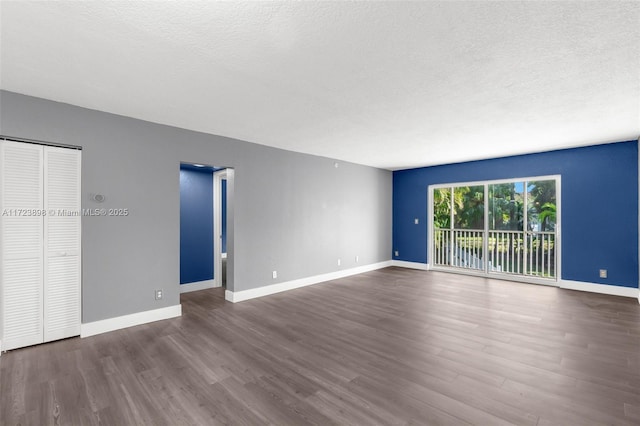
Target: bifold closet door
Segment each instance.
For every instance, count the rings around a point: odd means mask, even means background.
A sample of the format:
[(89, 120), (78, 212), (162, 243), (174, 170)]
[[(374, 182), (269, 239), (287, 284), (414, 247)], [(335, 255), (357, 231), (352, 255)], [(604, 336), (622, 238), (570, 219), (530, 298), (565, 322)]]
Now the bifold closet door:
[(44, 219), (44, 342), (79, 335), (81, 320), (81, 259), (80, 255), (81, 227), (80, 167), (81, 151), (54, 147), (44, 147), (44, 207), (48, 213)]
[(2, 351), (43, 342), (43, 232), (44, 228), (43, 213), (44, 205), (43, 180), (43, 146), (0, 141), (0, 233), (0, 308), (1, 312), (0, 323), (2, 334)]
[(0, 141), (0, 337), (3, 351), (73, 336), (80, 334), (81, 314), (81, 234), (80, 175), (81, 152), (77, 150), (6, 141)]

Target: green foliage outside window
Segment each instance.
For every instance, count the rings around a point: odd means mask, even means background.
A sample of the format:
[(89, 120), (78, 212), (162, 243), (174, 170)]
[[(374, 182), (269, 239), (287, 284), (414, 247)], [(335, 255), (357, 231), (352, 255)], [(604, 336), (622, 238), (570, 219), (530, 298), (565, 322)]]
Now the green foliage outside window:
[[(527, 182), (527, 192), (524, 188), (525, 182), (518, 182), (494, 184), (489, 185), (488, 217), (490, 230), (523, 231), (524, 223), (524, 197), (528, 197), (527, 202), (527, 219), (529, 231), (554, 231), (556, 219), (556, 189), (554, 180)], [(484, 186), (459, 186), (451, 188), (434, 188), (433, 197), (434, 226), (439, 229), (461, 229), (480, 230), (484, 229)], [(451, 226), (452, 208), (453, 206), (453, 227)], [(453, 189), (453, 201), (451, 195)]]

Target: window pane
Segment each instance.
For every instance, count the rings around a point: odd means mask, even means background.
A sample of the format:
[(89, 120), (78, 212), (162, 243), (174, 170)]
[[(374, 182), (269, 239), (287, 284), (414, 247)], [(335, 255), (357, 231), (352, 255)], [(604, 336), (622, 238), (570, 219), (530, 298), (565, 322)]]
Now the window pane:
[(463, 186), (454, 188), (454, 211), (455, 229), (463, 229), (484, 230), (484, 185), (478, 186)]
[(505, 183), (489, 185), (489, 230), (508, 230), (519, 231), (523, 230), (524, 182), (513, 182), (511, 183)]
[(434, 189), (433, 196), (434, 227), (442, 229), (450, 229), (451, 209), (451, 188), (437, 188), (439, 189)]
[(546, 180), (544, 181), (532, 181), (528, 182), (527, 192), (528, 200), (528, 219), (529, 225), (528, 229), (531, 231), (554, 231), (556, 224), (556, 184), (555, 180)]

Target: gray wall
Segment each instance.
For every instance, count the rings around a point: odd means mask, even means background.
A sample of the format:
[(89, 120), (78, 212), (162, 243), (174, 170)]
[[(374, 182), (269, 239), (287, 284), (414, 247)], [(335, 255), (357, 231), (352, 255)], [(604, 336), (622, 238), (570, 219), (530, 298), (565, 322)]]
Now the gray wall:
[[(0, 134), (10, 136), (83, 146), (82, 171), (83, 208), (129, 208), (129, 217), (83, 217), (83, 323), (179, 304), (179, 165), (181, 161), (233, 167), (234, 173), (227, 183), (234, 202), (229, 207), (228, 241), (229, 253), (228, 290), (239, 291), (391, 259), (392, 174), (388, 171), (342, 162), (335, 169), (334, 160), (281, 150), (237, 140), (175, 128), (3, 91), (0, 95)], [(106, 201), (101, 205), (89, 200), (89, 193), (105, 194)], [(155, 301), (153, 291), (158, 288), (164, 289), (164, 300)], [(271, 279), (271, 270), (278, 270), (278, 279)], [(342, 258), (342, 266), (337, 266), (337, 258)]]

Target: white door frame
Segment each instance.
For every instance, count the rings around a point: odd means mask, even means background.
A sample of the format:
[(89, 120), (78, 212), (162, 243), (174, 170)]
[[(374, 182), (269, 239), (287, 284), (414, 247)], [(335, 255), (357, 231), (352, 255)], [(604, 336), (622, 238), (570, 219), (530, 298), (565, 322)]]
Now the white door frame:
[(227, 180), (227, 169), (214, 172), (213, 177), (214, 214), (214, 223), (213, 225), (214, 231), (214, 287), (222, 287), (222, 189), (222, 180)]

